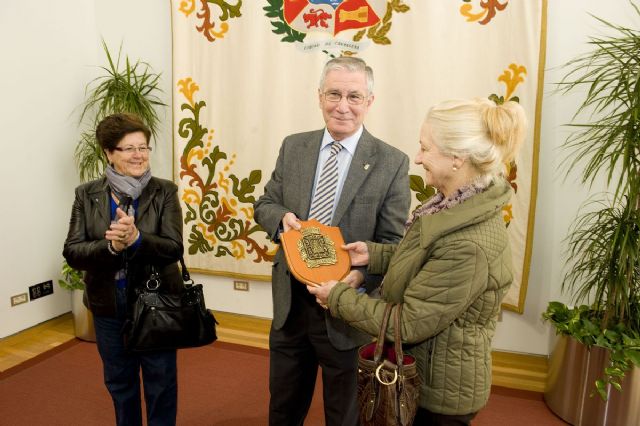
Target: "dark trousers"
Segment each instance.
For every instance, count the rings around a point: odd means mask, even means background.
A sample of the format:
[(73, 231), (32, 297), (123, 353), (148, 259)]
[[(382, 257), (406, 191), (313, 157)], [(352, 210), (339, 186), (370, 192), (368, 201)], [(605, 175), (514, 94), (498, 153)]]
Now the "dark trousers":
[(315, 298), (308, 293), (305, 286), (297, 282), (293, 282), (292, 309), (285, 324), (281, 330), (270, 329), (270, 391), (269, 422), (270, 426), (302, 425), (310, 407), (319, 366), (321, 367), (322, 375), (325, 422), (327, 426), (354, 426), (358, 424), (357, 392), (357, 349), (342, 351), (336, 350), (329, 341), (325, 319), (325, 311), (315, 302)]
[(414, 419), (413, 426), (468, 426), (471, 424), (471, 420), (475, 417), (477, 413), (473, 413), (464, 415), (447, 415), (435, 413), (420, 407), (419, 406)]
[(147, 425), (152, 426), (176, 425), (177, 408), (177, 375), (176, 350), (139, 354), (130, 353), (125, 350), (121, 332), (125, 319), (126, 289), (117, 289), (118, 318), (95, 316), (94, 320), (98, 350), (103, 362), (104, 382), (113, 400), (116, 417), (116, 424), (120, 426), (142, 426), (142, 416), (140, 386), (140, 370), (142, 370), (142, 379), (147, 412)]

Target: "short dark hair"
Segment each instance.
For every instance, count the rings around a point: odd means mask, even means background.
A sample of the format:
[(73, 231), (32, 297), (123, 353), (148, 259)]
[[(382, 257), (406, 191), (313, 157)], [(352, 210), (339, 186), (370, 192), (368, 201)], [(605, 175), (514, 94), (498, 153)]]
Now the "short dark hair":
[(141, 132), (145, 135), (146, 140), (148, 145), (151, 137), (151, 131), (137, 115), (129, 113), (117, 113), (108, 116), (101, 120), (96, 129), (96, 138), (102, 149), (106, 151), (112, 152), (123, 138), (130, 133)]

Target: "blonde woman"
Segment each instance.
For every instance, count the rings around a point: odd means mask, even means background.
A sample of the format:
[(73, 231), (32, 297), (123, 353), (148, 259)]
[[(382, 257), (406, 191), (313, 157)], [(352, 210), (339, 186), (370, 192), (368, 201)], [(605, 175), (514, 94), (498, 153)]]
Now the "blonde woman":
[[(513, 101), (498, 105), (485, 99), (444, 102), (430, 109), (420, 131), (420, 147), (414, 162), (425, 169), (426, 183), (439, 191), (412, 213), (402, 242), (395, 244), (357, 242), (346, 245), (354, 266), (368, 265), (368, 272), (386, 275), (379, 300), (358, 293), (347, 284), (330, 280), (323, 287), (308, 288), (320, 304), (327, 305), (332, 315), (373, 336), (377, 335), (386, 303), (404, 303), (401, 324), (406, 353), (415, 355), (423, 381), (420, 393), (418, 412), (414, 421), (416, 425), (467, 425), (488, 400), (491, 383), (491, 343), (501, 302), (513, 279), (509, 242), (501, 211), (512, 195), (512, 188), (502, 175), (504, 164), (514, 159), (525, 134), (525, 115), (521, 106)], [(387, 331), (387, 338), (393, 339), (393, 326)]]

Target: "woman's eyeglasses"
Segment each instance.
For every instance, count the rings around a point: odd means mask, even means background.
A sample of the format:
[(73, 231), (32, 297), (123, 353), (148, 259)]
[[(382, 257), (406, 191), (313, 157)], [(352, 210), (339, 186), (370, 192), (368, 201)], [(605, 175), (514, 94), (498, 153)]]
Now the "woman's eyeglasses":
[(142, 154), (147, 154), (151, 152), (153, 147), (147, 146), (136, 147), (132, 146), (128, 146), (123, 148), (119, 147), (113, 149), (127, 154), (132, 154), (137, 151), (138, 152)]

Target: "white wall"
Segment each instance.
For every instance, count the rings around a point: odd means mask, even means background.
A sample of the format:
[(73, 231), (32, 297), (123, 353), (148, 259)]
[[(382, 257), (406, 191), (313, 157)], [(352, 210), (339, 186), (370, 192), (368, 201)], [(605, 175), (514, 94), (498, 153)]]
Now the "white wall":
[[(0, 338), (12, 334), (66, 312), (70, 311), (70, 295), (58, 287), (63, 243), (66, 234), (74, 188), (79, 183), (73, 160), (73, 151), (79, 133), (77, 129), (78, 105), (83, 101), (85, 85), (99, 73), (97, 66), (106, 64), (100, 41), (102, 36), (115, 53), (123, 40), (123, 52), (151, 63), (155, 70), (164, 74), (163, 87), (167, 104), (171, 103), (171, 42), (169, 1), (147, 0), (63, 0), (54, 2), (39, 2), (1, 1), (0, 6), (0, 126), (2, 130), (0, 168), (0, 236), (2, 248), (0, 268), (3, 272), (0, 284)], [(169, 107), (161, 115), (163, 125), (157, 150), (153, 154), (152, 166), (156, 175), (171, 179), (171, 121)], [(10, 296), (28, 292), (28, 286), (49, 280), (54, 281), (54, 294), (10, 308)]]
[[(0, 70), (2, 139), (3, 154), (0, 158), (0, 216), (3, 254), (0, 258), (4, 277), (0, 290), (0, 338), (69, 310), (68, 296), (57, 287), (54, 295), (13, 308), (9, 307), (9, 296), (26, 291), (28, 285), (50, 279), (57, 280), (66, 225), (77, 179), (73, 168), (72, 153), (77, 132), (71, 111), (82, 101), (84, 85), (96, 72), (92, 65), (102, 64), (101, 35), (114, 50), (123, 41), (124, 51), (134, 58), (143, 58), (162, 74), (167, 103), (171, 101), (171, 54), (170, 13), (168, 0), (65, 0), (34, 5), (20, 2), (3, 2), (0, 6), (0, 42), (3, 66)], [(602, 34), (602, 28), (587, 12), (614, 22), (640, 28), (640, 23), (626, 0), (548, 0), (547, 55), (541, 133), (538, 197), (530, 278), (524, 315), (505, 311), (494, 340), (495, 349), (538, 354), (549, 354), (551, 329), (539, 319), (549, 300), (568, 299), (559, 293), (563, 272), (563, 240), (579, 206), (589, 193), (572, 177), (565, 181), (559, 169), (561, 154), (559, 148), (568, 132), (562, 125), (569, 122), (580, 97), (552, 94), (553, 83), (559, 81), (562, 72), (558, 67), (585, 49), (588, 36)], [(196, 280), (205, 284), (208, 306), (213, 309), (265, 317), (272, 317), (270, 283), (250, 282), (250, 292), (233, 291), (233, 279), (193, 274)], [(152, 167), (155, 175), (170, 178), (172, 169), (170, 121), (167, 110), (157, 149), (153, 153)]]
[[(54, 295), (11, 308), (10, 296), (27, 292), (30, 285), (49, 280), (57, 281), (62, 258), (61, 254), (76, 177), (71, 160), (76, 136), (73, 109), (83, 98), (83, 82), (88, 81), (92, 71), (86, 65), (94, 63), (94, 34), (93, 3), (80, 0), (66, 0), (67, 8), (56, 2), (3, 2), (0, 6), (0, 52), (2, 59), (0, 70), (0, 115), (2, 134), (0, 165), (0, 233), (2, 242), (0, 300), (0, 337), (16, 332), (69, 310), (69, 296), (55, 285)], [(82, 16), (86, 19), (72, 20), (71, 16)]]

